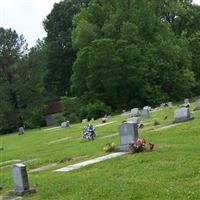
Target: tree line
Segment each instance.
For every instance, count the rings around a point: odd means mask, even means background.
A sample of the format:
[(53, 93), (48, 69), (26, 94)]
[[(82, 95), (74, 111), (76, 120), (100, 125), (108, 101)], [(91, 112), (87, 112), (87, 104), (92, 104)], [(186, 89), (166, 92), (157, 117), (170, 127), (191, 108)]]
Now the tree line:
[[(113, 111), (121, 109), (141, 106), (145, 104), (156, 105), (169, 100), (177, 101), (186, 97), (199, 95), (200, 85), (200, 6), (193, 4), (191, 0), (93, 0), (64, 0), (59, 3), (54, 4), (54, 7), (43, 23), (47, 36), (34, 47), (28, 50), (23, 36), (19, 36), (14, 30), (0, 28), (0, 129), (4, 132), (14, 131), (20, 124), (25, 124), (31, 128), (44, 125), (43, 117), (50, 102), (61, 99), (65, 102), (65, 113), (81, 113), (81, 117), (88, 115), (90, 108), (103, 107), (112, 108)], [(79, 106), (70, 106), (74, 104)]]

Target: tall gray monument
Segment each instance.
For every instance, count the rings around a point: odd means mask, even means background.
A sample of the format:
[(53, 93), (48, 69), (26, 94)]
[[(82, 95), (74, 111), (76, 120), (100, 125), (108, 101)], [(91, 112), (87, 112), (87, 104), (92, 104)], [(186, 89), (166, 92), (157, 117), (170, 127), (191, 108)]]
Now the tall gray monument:
[(24, 164), (20, 163), (16, 164), (14, 164), (12, 168), (12, 172), (14, 185), (14, 190), (13, 192), (15, 195), (22, 196), (26, 194), (34, 193), (37, 191), (34, 189), (29, 188), (28, 175), (27, 176), (26, 166)]
[(119, 134), (120, 146), (118, 148), (119, 151), (129, 151), (128, 146), (131, 142), (135, 142), (138, 138), (138, 132), (137, 123), (129, 122), (124, 122), (126, 123), (122, 123), (119, 127)]
[(182, 107), (184, 108), (179, 108), (175, 110), (174, 115), (174, 119), (173, 123), (185, 122), (186, 121), (193, 119), (190, 114), (190, 112), (189, 108), (186, 108)]

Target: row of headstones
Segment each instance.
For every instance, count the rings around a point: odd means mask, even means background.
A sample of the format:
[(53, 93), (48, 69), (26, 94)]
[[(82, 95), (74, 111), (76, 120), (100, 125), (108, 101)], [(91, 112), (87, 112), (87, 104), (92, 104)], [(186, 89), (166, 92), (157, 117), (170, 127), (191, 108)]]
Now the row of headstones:
[(131, 109), (131, 117), (136, 117), (141, 116), (143, 118), (149, 118), (150, 117), (150, 113), (151, 107), (147, 106), (145, 106), (140, 112), (139, 108), (135, 108)]

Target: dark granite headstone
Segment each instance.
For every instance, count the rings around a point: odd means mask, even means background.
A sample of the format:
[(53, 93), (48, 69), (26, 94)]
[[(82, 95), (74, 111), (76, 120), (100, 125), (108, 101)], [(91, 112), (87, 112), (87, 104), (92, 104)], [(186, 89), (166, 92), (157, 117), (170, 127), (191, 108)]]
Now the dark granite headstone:
[(51, 115), (46, 115), (48, 116), (45, 116), (46, 125), (49, 126), (56, 124), (55, 123), (55, 122)]

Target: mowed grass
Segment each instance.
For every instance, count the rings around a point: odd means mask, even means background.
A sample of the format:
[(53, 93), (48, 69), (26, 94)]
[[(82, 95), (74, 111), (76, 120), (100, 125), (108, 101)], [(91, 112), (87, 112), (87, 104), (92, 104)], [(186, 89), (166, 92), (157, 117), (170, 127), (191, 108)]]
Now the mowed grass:
[[(155, 150), (152, 152), (147, 152), (136, 154), (130, 154), (85, 167), (71, 172), (65, 173), (56, 172), (53, 170), (72, 164), (98, 157), (105, 154), (102, 149), (105, 144), (109, 142), (114, 142), (118, 144), (118, 135), (113, 135), (118, 133), (118, 125), (128, 117), (120, 115), (109, 117), (109, 122), (116, 121), (116, 122), (105, 126), (96, 128), (97, 137), (95, 141), (87, 142), (80, 139), (84, 124), (76, 124), (67, 129), (56, 130), (38, 129), (27, 131), (24, 135), (20, 136), (13, 134), (0, 137), (1, 143), (5, 150), (0, 152), (1, 156), (0, 166), (1, 170), (1, 185), (4, 189), (0, 191), (0, 195), (6, 195), (12, 188), (12, 184), (11, 165), (6, 164), (5, 161), (18, 160), (25, 162), (28, 170), (34, 169), (48, 164), (57, 163), (57, 165), (51, 169), (39, 172), (29, 173), (29, 180), (31, 187), (36, 188), (38, 193), (29, 196), (25, 196), (24, 199), (42, 200), (46, 199), (53, 200), (64, 200), (68, 199), (73, 200), (117, 200), (128, 199), (153, 200), (158, 199), (169, 200), (178, 199), (182, 200), (187, 199), (197, 200), (200, 199), (200, 193), (199, 189), (200, 181), (200, 112), (193, 112), (195, 119), (170, 128), (157, 131), (153, 130), (171, 123), (173, 119), (173, 109), (166, 108), (161, 110), (151, 111), (151, 119), (143, 120), (146, 125), (143, 129), (139, 129), (140, 138), (143, 138), (150, 142), (155, 144)], [(50, 142), (57, 140), (68, 137), (70, 139), (50, 144)], [(154, 126), (154, 120), (160, 121), (160, 126)], [(100, 120), (94, 122), (94, 124), (99, 124)], [(111, 134), (111, 137), (103, 138), (103, 137)], [(166, 115), (168, 119), (164, 119)]]

